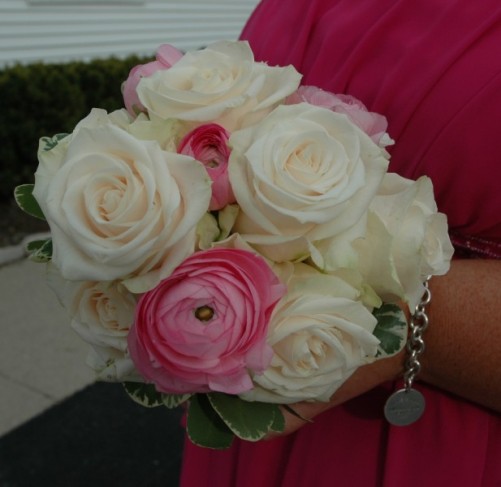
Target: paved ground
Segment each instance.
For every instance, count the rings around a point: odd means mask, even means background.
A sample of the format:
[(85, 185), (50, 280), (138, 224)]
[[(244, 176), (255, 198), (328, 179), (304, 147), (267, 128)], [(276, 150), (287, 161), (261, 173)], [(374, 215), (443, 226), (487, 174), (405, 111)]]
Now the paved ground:
[(68, 317), (44, 281), (45, 266), (28, 261), (23, 255), (22, 246), (0, 247), (0, 436), (93, 382), (93, 372), (84, 364), (88, 346), (70, 329)]
[(78, 487), (119, 485), (123, 487), (173, 487), (178, 485), (184, 437), (180, 409), (144, 408), (128, 398), (120, 384), (94, 383), (94, 373), (84, 364), (88, 346), (70, 329), (68, 316), (44, 281), (45, 266), (27, 260), (21, 246), (0, 246), (0, 487)]

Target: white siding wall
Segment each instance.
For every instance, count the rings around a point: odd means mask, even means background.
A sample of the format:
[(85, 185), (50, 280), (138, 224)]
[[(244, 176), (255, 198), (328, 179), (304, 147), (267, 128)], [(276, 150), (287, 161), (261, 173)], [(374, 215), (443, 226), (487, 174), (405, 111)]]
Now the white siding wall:
[(170, 43), (183, 50), (199, 48), (217, 39), (236, 39), (247, 18), (259, 0), (36, 0), (0, 0), (0, 67), (16, 62), (27, 63), (40, 60), (46, 62), (62, 62), (75, 59), (88, 59), (113, 55), (121, 57), (129, 54), (152, 55), (159, 44)]

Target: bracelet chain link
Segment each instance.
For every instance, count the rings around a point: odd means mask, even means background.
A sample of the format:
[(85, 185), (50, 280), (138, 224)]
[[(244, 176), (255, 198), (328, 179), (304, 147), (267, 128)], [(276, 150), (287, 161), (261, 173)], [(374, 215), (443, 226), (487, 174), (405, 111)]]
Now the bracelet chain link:
[(424, 283), (425, 290), (421, 299), (414, 312), (411, 316), (409, 325), (410, 329), (409, 337), (406, 346), (408, 356), (405, 363), (404, 376), (405, 389), (410, 390), (416, 377), (419, 373), (421, 369), (421, 364), (419, 359), (425, 349), (425, 343), (423, 338), (423, 334), (427, 328), (429, 323), (429, 319), (426, 310), (427, 305), (431, 302), (431, 292), (428, 284), (430, 277), (428, 277)]
[(425, 409), (425, 397), (417, 390), (413, 389), (413, 383), (421, 368), (420, 357), (425, 349), (423, 334), (428, 326), (429, 320), (426, 308), (431, 300), (431, 293), (428, 284), (430, 277), (428, 277), (423, 284), (425, 289), (421, 299), (414, 312), (411, 316), (409, 325), (410, 331), (406, 346), (407, 358), (404, 367), (404, 387), (392, 393), (386, 402), (384, 412), (386, 418), (390, 424), (397, 426), (406, 426), (411, 424), (418, 420), (422, 415)]

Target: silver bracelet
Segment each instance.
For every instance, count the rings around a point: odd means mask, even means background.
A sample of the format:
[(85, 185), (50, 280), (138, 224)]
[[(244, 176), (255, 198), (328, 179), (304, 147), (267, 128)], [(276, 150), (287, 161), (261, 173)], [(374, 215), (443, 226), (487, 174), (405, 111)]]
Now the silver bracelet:
[(423, 335), (429, 324), (429, 319), (425, 309), (431, 300), (431, 292), (428, 285), (431, 275), (424, 283), (425, 290), (421, 299), (410, 319), (410, 334), (406, 345), (407, 357), (403, 374), (404, 382), (404, 388), (396, 391), (388, 398), (384, 408), (384, 413), (388, 422), (396, 426), (404, 426), (412, 424), (420, 418), (424, 412), (425, 408), (425, 400), (422, 394), (412, 387), (415, 379), (421, 368), (421, 364), (419, 359), (425, 349), (425, 345)]

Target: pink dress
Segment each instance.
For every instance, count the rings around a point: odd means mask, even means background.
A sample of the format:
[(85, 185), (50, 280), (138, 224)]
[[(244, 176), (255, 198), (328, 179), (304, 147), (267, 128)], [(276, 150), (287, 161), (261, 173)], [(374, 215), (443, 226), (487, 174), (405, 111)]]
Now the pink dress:
[[(396, 141), (392, 154), (391, 170), (413, 179), (425, 173), (433, 180), (440, 210), (447, 214), (457, 255), (501, 258), (501, 1), (491, 0), (262, 0), (241, 35), (250, 42), (257, 59), (280, 65), (293, 64), (304, 75), (303, 84), (316, 85), (337, 93), (348, 93), (360, 99), (372, 110), (383, 114), (389, 119), (389, 133)], [(501, 486), (501, 416), (418, 382), (418, 387), (426, 397), (427, 408), (423, 417), (411, 427), (390, 427), (382, 417), (384, 401), (397, 384), (386, 384), (341, 406), (329, 410), (293, 435), (268, 442), (252, 443), (236, 441), (229, 451), (213, 451), (186, 444), (181, 486), (186, 487), (204, 486), (219, 487), (374, 487)]]

